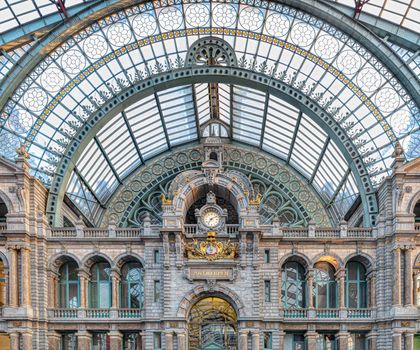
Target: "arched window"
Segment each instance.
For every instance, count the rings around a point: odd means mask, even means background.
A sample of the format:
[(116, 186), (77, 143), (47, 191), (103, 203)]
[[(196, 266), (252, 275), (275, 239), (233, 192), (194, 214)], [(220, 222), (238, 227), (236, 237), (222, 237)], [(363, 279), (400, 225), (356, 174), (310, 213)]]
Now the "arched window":
[(120, 306), (123, 308), (136, 308), (141, 309), (143, 305), (143, 277), (144, 271), (142, 265), (138, 262), (126, 262), (122, 268), (121, 273), (121, 280), (120, 284), (121, 290), (120, 297), (121, 295)]
[(334, 267), (330, 264), (326, 262), (317, 262), (314, 267), (314, 277), (313, 300), (315, 308), (337, 308), (337, 284), (335, 278), (335, 271)]
[(7, 277), (4, 265), (4, 263), (0, 258), (0, 307), (1, 307), (5, 306), (7, 302), (6, 298), (7, 288)]
[(64, 308), (75, 308), (79, 307), (79, 288), (78, 267), (77, 263), (73, 261), (66, 263), (62, 265), (59, 271), (59, 307)]
[(346, 299), (346, 307), (351, 308), (367, 308), (367, 291), (366, 270), (363, 264), (359, 262), (355, 261), (347, 262), (346, 269), (346, 287), (345, 291)]
[(303, 308), (306, 306), (305, 299), (305, 270), (302, 265), (297, 262), (286, 262), (283, 267), (282, 274), (282, 299), (284, 308)]
[(89, 286), (90, 290), (89, 306), (92, 308), (109, 308), (111, 305), (111, 299), (112, 295), (111, 290), (111, 278), (110, 274), (111, 270), (108, 262), (98, 262), (92, 266), (90, 271), (91, 275)]
[(7, 206), (6, 205), (2, 199), (0, 197), (0, 223), (5, 223), (6, 221), (6, 216), (8, 212)]

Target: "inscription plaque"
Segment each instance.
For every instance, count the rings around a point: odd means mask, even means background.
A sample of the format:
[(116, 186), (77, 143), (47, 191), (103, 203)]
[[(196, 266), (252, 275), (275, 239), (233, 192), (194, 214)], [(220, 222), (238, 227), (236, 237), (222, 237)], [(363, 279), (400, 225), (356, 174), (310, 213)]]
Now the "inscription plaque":
[(189, 278), (193, 280), (232, 280), (233, 278), (233, 270), (230, 268), (190, 268), (189, 271)]

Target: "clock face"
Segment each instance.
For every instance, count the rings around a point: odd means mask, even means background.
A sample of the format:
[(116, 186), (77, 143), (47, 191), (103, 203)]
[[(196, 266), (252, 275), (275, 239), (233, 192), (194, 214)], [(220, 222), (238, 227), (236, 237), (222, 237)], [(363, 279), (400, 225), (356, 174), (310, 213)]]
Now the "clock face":
[(221, 220), (219, 213), (217, 211), (209, 210), (204, 213), (202, 217), (202, 221), (207, 227), (212, 228), (218, 226)]

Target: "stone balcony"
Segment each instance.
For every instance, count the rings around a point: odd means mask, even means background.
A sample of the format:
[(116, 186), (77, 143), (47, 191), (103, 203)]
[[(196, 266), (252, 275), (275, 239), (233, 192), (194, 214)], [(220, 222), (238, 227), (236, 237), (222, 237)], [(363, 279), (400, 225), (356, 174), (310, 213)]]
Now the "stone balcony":
[(86, 309), (74, 308), (53, 308), (48, 310), (48, 318), (52, 321), (63, 321), (67, 322), (72, 320), (77, 321), (83, 320), (84, 321), (89, 321), (91, 320), (96, 322), (102, 320), (107, 321), (114, 320), (123, 321), (138, 320), (142, 318), (142, 310), (138, 309), (131, 309), (123, 308), (119, 309), (101, 308), (90, 308)]
[[(345, 226), (321, 228), (310, 225), (305, 228), (295, 228), (279, 227), (275, 225), (260, 225), (257, 229), (253, 228), (252, 230), (261, 231), (262, 235), (267, 238), (275, 237), (281, 239), (316, 239), (338, 239), (343, 238), (360, 240), (361, 239), (371, 240), (375, 238), (375, 233), (373, 229), (369, 228), (354, 228)], [(111, 239), (116, 238), (131, 238), (154, 237), (158, 236), (162, 226), (152, 225), (151, 226), (142, 228), (116, 228), (114, 225), (107, 228), (88, 228), (84, 227), (70, 228), (51, 228), (48, 234), (48, 238), (53, 239), (57, 238), (76, 239), (102, 239), (107, 238)], [(226, 226), (226, 232), (218, 236), (235, 237), (241, 230), (247, 230), (247, 228), (241, 228), (240, 225), (230, 224)], [(198, 233), (197, 225), (188, 224), (183, 226), (183, 231), (187, 237), (192, 237)]]
[(353, 309), (345, 308), (347, 309), (330, 308), (324, 309), (322, 308), (318, 309), (296, 308), (292, 308), (288, 309), (282, 309), (280, 312), (280, 316), (288, 320), (298, 320), (305, 321), (309, 319), (312, 320), (356, 320), (373, 321), (376, 316), (374, 310), (367, 308)]

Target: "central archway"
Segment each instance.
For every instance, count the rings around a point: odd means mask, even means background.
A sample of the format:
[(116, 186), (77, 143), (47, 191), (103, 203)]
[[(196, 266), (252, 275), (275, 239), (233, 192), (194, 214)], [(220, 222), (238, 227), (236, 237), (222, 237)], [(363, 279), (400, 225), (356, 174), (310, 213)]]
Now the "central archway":
[(189, 350), (224, 350), (222, 349), (236, 350), (238, 341), (237, 333), (237, 314), (235, 309), (229, 302), (222, 298), (210, 296), (201, 299), (194, 304), (191, 309), (188, 318), (188, 338)]

